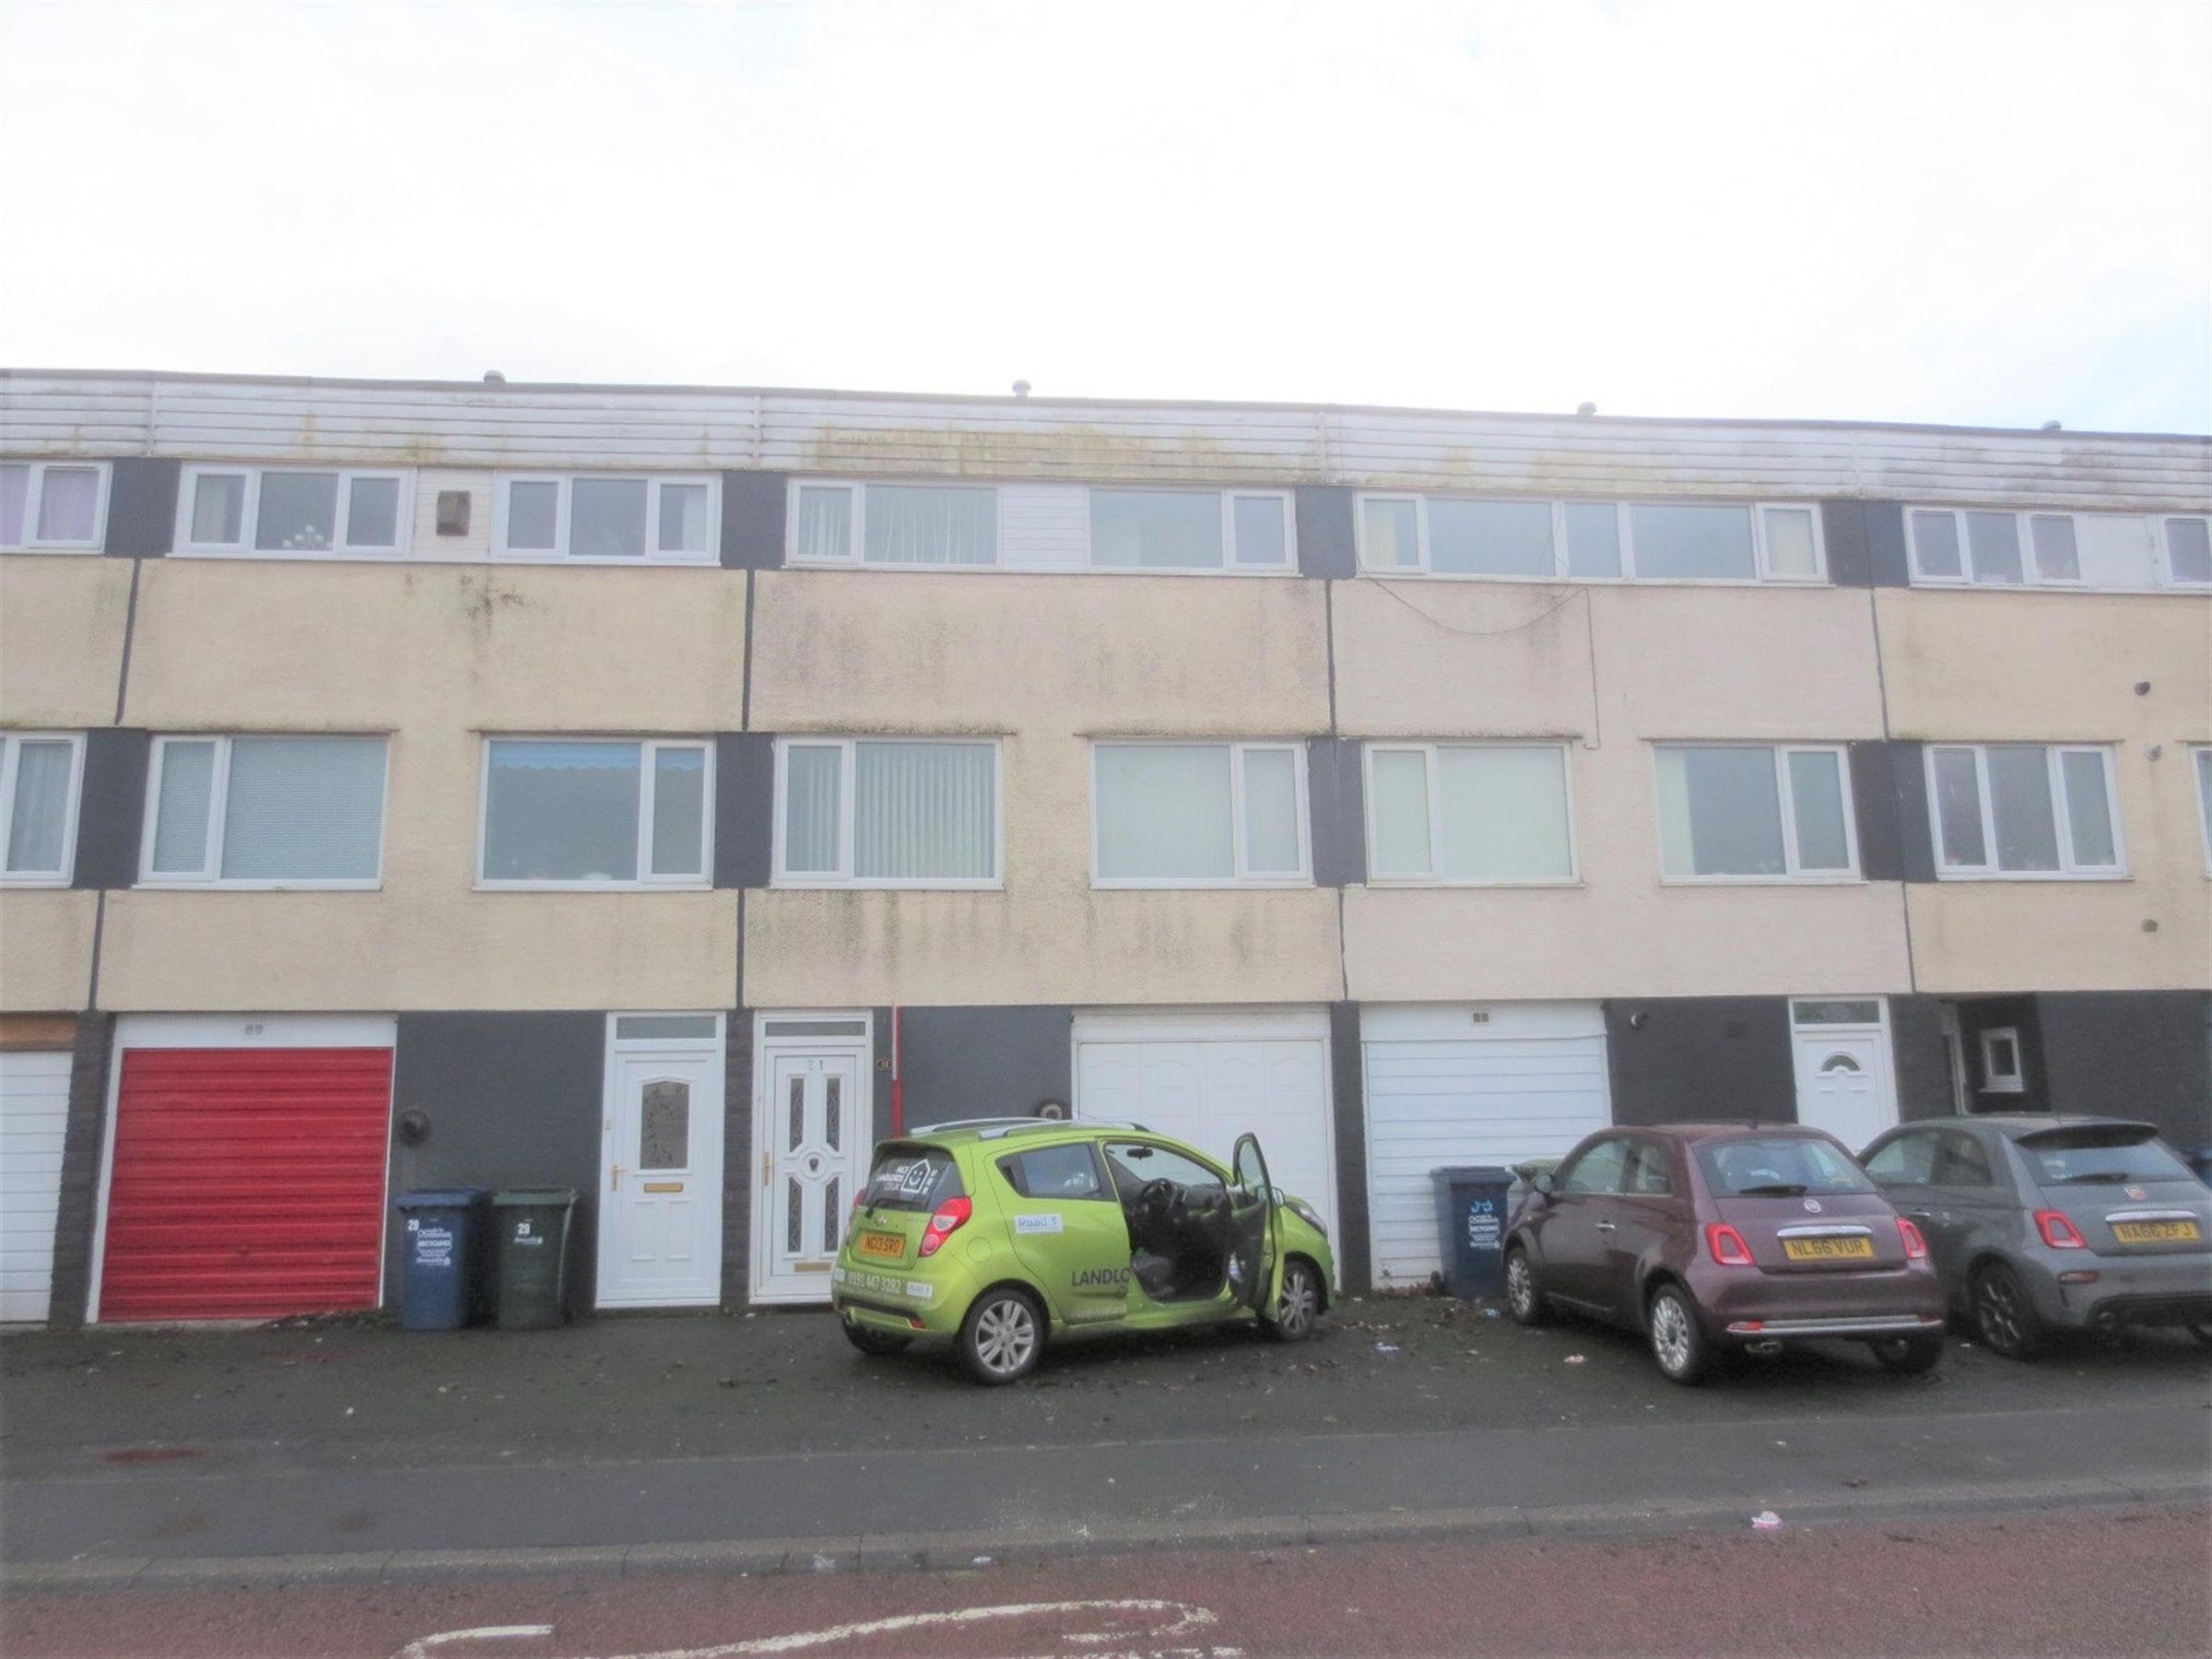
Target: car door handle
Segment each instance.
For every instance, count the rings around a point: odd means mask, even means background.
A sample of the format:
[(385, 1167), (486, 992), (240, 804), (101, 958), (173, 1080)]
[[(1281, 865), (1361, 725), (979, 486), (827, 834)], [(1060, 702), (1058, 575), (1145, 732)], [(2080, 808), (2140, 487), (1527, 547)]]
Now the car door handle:
[(1609, 1221), (1599, 1221), (1594, 1224), (1596, 1230), (1603, 1232), (1610, 1232), (1616, 1230), (1616, 1224)]
[(1933, 1212), (1925, 1209), (1912, 1209), (1904, 1212), (1908, 1218), (1917, 1220), (1931, 1219)]

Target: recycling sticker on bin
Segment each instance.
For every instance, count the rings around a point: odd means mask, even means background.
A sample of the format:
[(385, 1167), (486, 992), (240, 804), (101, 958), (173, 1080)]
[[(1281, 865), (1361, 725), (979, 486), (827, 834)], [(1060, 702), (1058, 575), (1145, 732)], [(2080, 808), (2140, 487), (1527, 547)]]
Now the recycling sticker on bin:
[(1488, 1199), (1476, 1199), (1468, 1204), (1465, 1219), (1465, 1242), (1468, 1248), (1475, 1250), (1496, 1250), (1500, 1244), (1501, 1227), (1495, 1202)]

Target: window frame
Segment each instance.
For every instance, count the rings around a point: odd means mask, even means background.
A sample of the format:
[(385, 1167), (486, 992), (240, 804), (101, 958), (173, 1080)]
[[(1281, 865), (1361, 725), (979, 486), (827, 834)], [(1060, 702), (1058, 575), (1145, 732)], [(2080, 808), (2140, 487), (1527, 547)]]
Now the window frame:
[[(994, 891), (1005, 888), (1006, 857), (1004, 745), (999, 735), (877, 733), (847, 735), (792, 733), (776, 737), (773, 781), (771, 888), (781, 889), (938, 890)], [(989, 747), (993, 765), (993, 873), (987, 877), (859, 877), (855, 874), (857, 747), (864, 742)], [(834, 873), (788, 871), (787, 861), (788, 755), (793, 747), (836, 748), (840, 751), (838, 813), (838, 870)]]
[[(1731, 739), (1707, 740), (1671, 738), (1652, 741), (1652, 775), (1660, 877), (1662, 886), (1861, 885), (1865, 882), (1857, 839), (1855, 790), (1848, 744)], [(1763, 750), (1771, 753), (1780, 806), (1785, 870), (1782, 875), (1677, 875), (1667, 872), (1663, 795), (1660, 782), (1659, 755), (1667, 749), (1735, 748)], [(1788, 758), (1794, 753), (1832, 754), (1838, 764), (1848, 866), (1841, 870), (1802, 868), (1795, 801), (1788, 775)]]
[[(184, 464), (181, 470), (171, 553), (175, 557), (241, 559), (287, 561), (404, 560), (411, 556), (416, 480), (415, 469), (332, 465), (274, 465), (206, 461)], [(333, 520), (334, 546), (323, 550), (263, 549), (255, 547), (264, 481), (268, 476), (311, 476), (335, 473), (339, 482)], [(205, 477), (243, 477), (246, 482), (241, 514), (240, 539), (235, 543), (198, 542), (191, 535), (197, 484)], [(338, 541), (348, 520), (353, 486), (359, 481), (391, 481), (398, 490), (392, 547), (357, 546)]]
[[(1378, 888), (1559, 888), (1582, 886), (1571, 745), (1564, 740), (1541, 738), (1492, 740), (1419, 739), (1372, 739), (1361, 743), (1361, 782), (1364, 800), (1364, 830), (1367, 838), (1365, 881)], [(1560, 756), (1565, 793), (1568, 873), (1562, 877), (1487, 878), (1441, 877), (1434, 873), (1442, 829), (1441, 793), (1436, 787), (1438, 752), (1444, 749), (1500, 749), (1504, 748), (1539, 748), (1554, 750)], [(1372, 756), (1389, 752), (1422, 754), (1430, 855), (1430, 872), (1421, 875), (1382, 874), (1375, 866), (1375, 849), (1379, 843), (1377, 811), (1379, 797), (1373, 783)]]
[[(149, 754), (135, 887), (147, 889), (258, 891), (373, 891), (382, 889), (390, 816), (392, 734), (385, 732), (292, 732), (287, 731), (211, 732), (179, 731), (154, 735)], [(377, 825), (377, 871), (373, 877), (225, 877), (220, 874), (230, 783), (230, 757), (235, 738), (332, 738), (378, 741), (382, 747), (383, 771)], [(174, 744), (214, 743), (202, 866), (199, 873), (153, 870), (159, 828), (161, 784), (168, 750)]]
[[(2017, 1026), (1982, 1028), (1978, 1034), (1978, 1043), (1982, 1063), (1982, 1079), (1977, 1093), (2021, 1094), (2026, 1091), (2024, 1053)], [(2000, 1074), (1993, 1065), (1993, 1049), (1999, 1039), (2010, 1043), (2014, 1064), (2011, 1072)]]
[[(1084, 569), (1087, 572), (1116, 576), (1210, 577), (1215, 576), (1260, 577), (1297, 576), (1300, 572), (1296, 533), (1295, 493), (1292, 489), (1264, 487), (1212, 486), (1114, 480), (1084, 484)], [(1101, 565), (1096, 561), (1094, 540), (1094, 497), (1100, 491), (1111, 493), (1212, 495), (1218, 498), (1221, 522), (1223, 562), (1218, 566), (1190, 567)], [(1240, 499), (1272, 499), (1283, 505), (1284, 553), (1280, 563), (1256, 564), (1240, 561), (1236, 554), (1235, 505)]]
[[(1356, 494), (1353, 519), (1358, 573), (1385, 579), (1418, 576), (1424, 580), (1623, 585), (1764, 586), (1805, 587), (1831, 585), (1819, 501), (1759, 499), (1547, 497), (1512, 494), (1487, 495), (1448, 491), (1373, 490)], [(1429, 507), (1432, 499), (1477, 501), (1504, 505), (1547, 505), (1551, 512), (1552, 570), (1548, 575), (1433, 571)], [(1749, 577), (1647, 576), (1636, 571), (1631, 510), (1636, 507), (1699, 506), (1741, 508), (1749, 512), (1754, 570)], [(1571, 571), (1566, 515), (1571, 507), (1612, 507), (1621, 572), (1615, 576), (1581, 574)], [(1410, 503), (1415, 507), (1418, 563), (1409, 567), (1371, 563), (1367, 544), (1366, 510), (1368, 502)], [(1803, 512), (1810, 517), (1816, 570), (1809, 574), (1774, 572), (1766, 524), (1768, 512)]]
[[(793, 477), (786, 491), (783, 556), (787, 568), (824, 570), (862, 569), (899, 571), (982, 571), (1003, 570), (1005, 532), (1004, 492), (998, 482), (937, 477), (872, 477), (864, 478)], [(989, 490), (993, 496), (994, 559), (988, 562), (899, 562), (869, 559), (866, 556), (865, 510), (868, 492), (872, 486), (909, 488)], [(802, 556), (797, 549), (800, 493), (809, 489), (844, 491), (850, 500), (848, 547), (841, 557)]]
[[(11, 729), (0, 734), (0, 887), (14, 888), (69, 888), (73, 881), (86, 753), (86, 735), (80, 732)], [(12, 872), (6, 869), (6, 851), (11, 841), (16, 820), (21, 746), (26, 742), (66, 742), (72, 748), (61, 835), (61, 864), (57, 870)]]
[[(493, 562), (629, 569), (643, 567), (718, 568), (723, 503), (720, 475), (712, 472), (671, 472), (646, 468), (605, 470), (587, 468), (569, 471), (499, 470), (492, 477), (492, 522), (488, 554)], [(642, 482), (646, 487), (646, 512), (641, 556), (572, 554), (570, 550), (572, 524), (572, 490), (578, 479), (600, 482)], [(699, 553), (669, 553), (658, 547), (664, 489), (668, 487), (704, 487), (707, 503), (705, 547)], [(515, 548), (509, 546), (512, 487), (521, 482), (557, 486), (554, 547), (549, 548)]]
[[(2175, 576), (2171, 553), (2171, 525), (2179, 520), (2204, 523), (2212, 530), (2212, 516), (2184, 512), (2100, 512), (2080, 508), (2016, 507), (2001, 504), (1908, 502), (1902, 508), (1910, 582), (1913, 587), (1994, 592), (2028, 591), (2129, 593), (2212, 593), (2212, 582), (2185, 581)], [(2077, 554), (2082, 541), (2080, 520), (2089, 517), (2139, 518), (2151, 524), (2153, 577), (2149, 587), (2091, 583), (2086, 571), (2071, 578), (2042, 575), (2035, 553), (2034, 524), (2040, 519), (2065, 519), (2072, 524)], [(2014, 518), (2023, 579), (2018, 582), (1980, 582), (1972, 575), (1972, 556), (1965, 519), (1969, 513), (2002, 514)], [(1922, 567), (1916, 516), (1924, 513), (1947, 515), (1953, 524), (1960, 556), (1959, 575), (1928, 574)]]
[[(0, 551), (97, 554), (104, 549), (112, 488), (112, 465), (111, 462), (65, 457), (0, 456), (0, 464), (28, 467), (21, 535), (15, 541), (0, 541)], [(91, 469), (98, 477), (92, 531), (88, 538), (43, 538), (37, 534), (47, 469), (56, 467), (68, 470)]]
[[(711, 736), (653, 736), (627, 734), (481, 733), (474, 873), (475, 891), (594, 892), (704, 891), (712, 888), (716, 843), (715, 743)], [(496, 744), (559, 744), (587, 743), (630, 743), (640, 747), (637, 877), (613, 880), (489, 877), (485, 875), (492, 747)], [(700, 873), (654, 876), (650, 870), (656, 801), (654, 756), (662, 749), (693, 749), (704, 752)]]
[[(1092, 738), (1089, 765), (1090, 866), (1091, 887), (1099, 890), (1309, 889), (1313, 884), (1311, 813), (1305, 744), (1298, 739), (1116, 736)], [(1230, 800), (1233, 874), (1229, 877), (1104, 877), (1100, 873), (1099, 754), (1109, 747), (1227, 747), (1230, 751)], [(1245, 802), (1245, 756), (1251, 750), (1291, 752), (1300, 864), (1298, 873), (1249, 874)]]
[[(2118, 793), (2115, 746), (2086, 743), (1968, 742), (1929, 740), (1923, 747), (1924, 779), (1928, 799), (1929, 824), (1936, 878), (1945, 881), (2121, 881), (2132, 878)], [(1988, 752), (1992, 748), (2040, 748), (2043, 753), (2061, 866), (2050, 871), (2012, 871), (1999, 868)], [(1985, 862), (1976, 866), (1947, 863), (1936, 766), (1938, 751), (1968, 750), (1975, 759), (1978, 806)], [(2064, 778), (2063, 757), (2073, 752), (2100, 756), (2114, 857), (2112, 865), (2077, 865), (2072, 806)]]
[(2191, 747), (2192, 768), (2191, 786), (2195, 796), (2200, 827), (2200, 838), (2206, 877), (2212, 877), (2212, 745), (2197, 745)]

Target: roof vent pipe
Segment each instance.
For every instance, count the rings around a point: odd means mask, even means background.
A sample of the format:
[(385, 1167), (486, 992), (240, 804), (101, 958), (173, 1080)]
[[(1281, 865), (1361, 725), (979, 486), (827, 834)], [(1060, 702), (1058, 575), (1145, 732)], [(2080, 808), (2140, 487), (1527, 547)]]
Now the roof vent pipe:
[(1030, 382), (1025, 379), (1018, 379), (1012, 382), (1012, 394), (1018, 398), (1026, 398), (1030, 394), (1031, 388)]
[(2044, 421), (2039, 429), (2048, 432), (2058, 431), (2062, 429), (2062, 425), (2060, 421), (2054, 419)]
[(505, 384), (506, 378), (502, 371), (495, 369), (485, 371), (482, 377), (484, 382), (489, 384)]
[(1596, 405), (1593, 402), (1584, 401), (1579, 405), (1575, 412), (1578, 417), (1591, 417), (1596, 413)]

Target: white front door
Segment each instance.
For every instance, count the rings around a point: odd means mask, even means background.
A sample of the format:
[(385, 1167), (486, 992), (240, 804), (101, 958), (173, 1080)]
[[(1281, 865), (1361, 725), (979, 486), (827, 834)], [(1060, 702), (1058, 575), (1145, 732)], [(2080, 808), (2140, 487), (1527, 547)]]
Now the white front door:
[(1880, 999), (1800, 1001), (1793, 1005), (1794, 1062), (1798, 1122), (1833, 1135), (1855, 1154), (1897, 1122), (1894, 1071)]
[[(610, 1041), (600, 1207), (597, 1299), (599, 1306), (712, 1306), (720, 1302), (724, 1087), (721, 1042), (626, 1041)], [(615, 1030), (640, 1017), (618, 1017)]]
[(755, 1109), (756, 1219), (752, 1296), (761, 1301), (824, 1301), (830, 1295), (830, 1276), (871, 1145), (872, 1112), (866, 1036), (847, 1041), (793, 1043), (778, 1040), (775, 1027), (805, 1024), (781, 1018), (764, 1022)]

